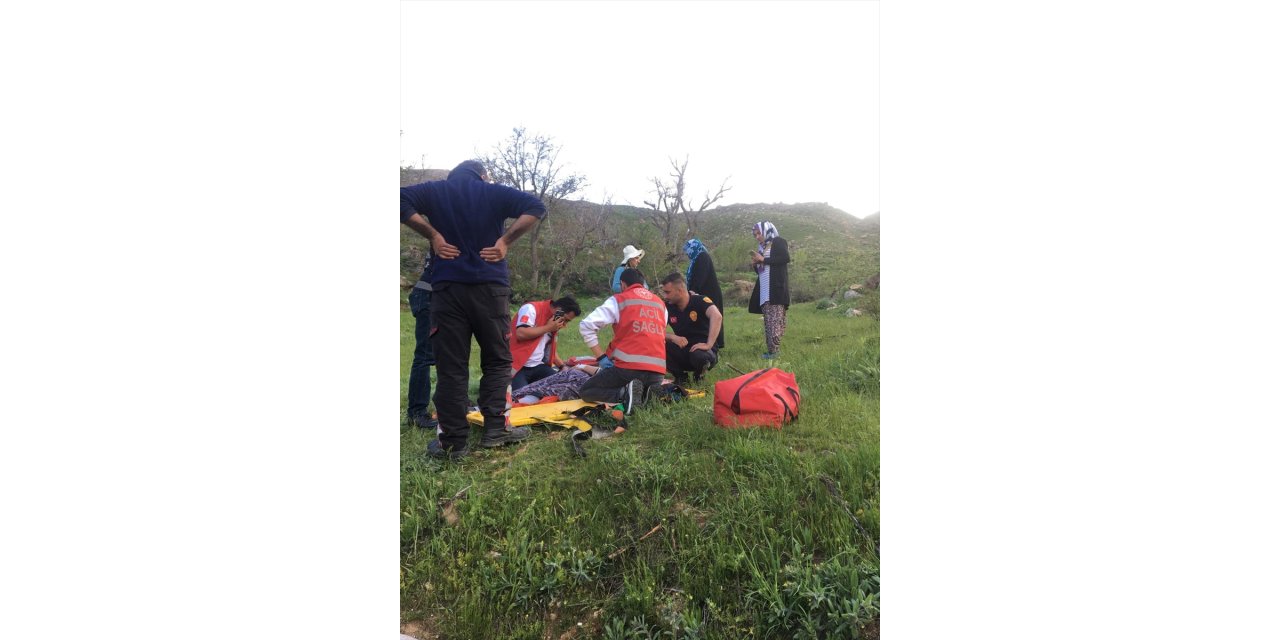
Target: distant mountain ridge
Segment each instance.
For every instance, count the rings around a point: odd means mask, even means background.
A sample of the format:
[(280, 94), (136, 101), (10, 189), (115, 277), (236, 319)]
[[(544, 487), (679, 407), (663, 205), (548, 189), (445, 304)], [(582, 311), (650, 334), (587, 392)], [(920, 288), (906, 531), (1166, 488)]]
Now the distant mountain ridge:
[[(790, 272), (793, 303), (812, 301), (861, 282), (879, 272), (879, 212), (860, 219), (827, 204), (811, 202), (807, 203), (739, 203), (709, 209), (700, 216), (696, 235), (708, 247), (727, 298), (742, 297), (742, 283), (754, 283), (755, 275), (749, 257), (756, 244), (750, 230), (752, 224), (763, 219), (774, 223), (788, 242), (793, 262)], [(670, 271), (683, 273), (688, 261), (672, 242), (669, 247), (655, 226), (647, 220), (652, 210), (628, 205), (614, 205), (609, 209), (607, 240), (596, 242), (577, 256), (576, 272), (565, 281), (565, 290), (576, 295), (605, 296), (610, 274), (621, 258), (623, 246), (631, 244), (648, 252), (640, 267), (653, 287)], [(527, 238), (522, 238), (508, 256), (517, 299), (545, 297), (553, 293), (541, 282), (535, 292), (527, 280), (529, 247)], [(419, 274), (427, 241), (402, 226), (401, 282), (413, 282)], [(444, 178), (449, 171), (434, 169), (401, 169), (401, 186)], [(572, 219), (569, 213), (601, 208), (602, 204), (584, 200), (560, 201), (560, 216)], [(543, 234), (540, 252), (550, 260), (558, 260), (556, 234)], [(677, 240), (682, 244), (688, 233), (683, 228)], [(556, 225), (556, 219), (543, 224)], [(581, 233), (595, 233), (584, 228)]]

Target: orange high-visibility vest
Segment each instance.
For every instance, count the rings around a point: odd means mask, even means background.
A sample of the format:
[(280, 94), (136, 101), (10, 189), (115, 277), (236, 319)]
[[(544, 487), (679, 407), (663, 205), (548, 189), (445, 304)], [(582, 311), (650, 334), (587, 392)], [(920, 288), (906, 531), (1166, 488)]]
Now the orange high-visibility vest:
[[(515, 333), (518, 325), (526, 319), (513, 317), (510, 328), (509, 344), (512, 357), (512, 374), (515, 375), (525, 364), (542, 338), (542, 336), (538, 336), (530, 340), (522, 341), (517, 339)], [(551, 300), (531, 302), (537, 315), (537, 321), (543, 324), (552, 317), (553, 309)], [(550, 339), (544, 353), (544, 357), (548, 363), (554, 363), (556, 359), (556, 342), (557, 332), (550, 334)]]
[(641, 284), (634, 284), (613, 297), (618, 304), (620, 320), (614, 326), (614, 337), (606, 353), (619, 368), (650, 371), (660, 373), (666, 372), (665, 344), (666, 305)]

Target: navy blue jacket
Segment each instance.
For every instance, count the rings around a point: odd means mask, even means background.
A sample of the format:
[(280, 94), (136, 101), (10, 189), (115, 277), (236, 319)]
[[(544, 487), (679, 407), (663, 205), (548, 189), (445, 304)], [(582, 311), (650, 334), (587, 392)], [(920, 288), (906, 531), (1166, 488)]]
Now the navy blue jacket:
[(545, 216), (545, 207), (537, 197), (506, 186), (484, 182), (474, 169), (459, 165), (445, 180), (428, 182), (401, 188), (401, 222), (416, 212), (423, 215), (437, 232), (449, 243), (457, 247), (462, 255), (452, 259), (435, 259), (430, 277), (431, 284), (454, 282), (471, 284), (494, 283), (510, 286), (506, 260), (494, 263), (485, 262), (479, 255), (480, 250), (494, 245), (503, 234), (506, 220), (528, 214), (541, 218)]

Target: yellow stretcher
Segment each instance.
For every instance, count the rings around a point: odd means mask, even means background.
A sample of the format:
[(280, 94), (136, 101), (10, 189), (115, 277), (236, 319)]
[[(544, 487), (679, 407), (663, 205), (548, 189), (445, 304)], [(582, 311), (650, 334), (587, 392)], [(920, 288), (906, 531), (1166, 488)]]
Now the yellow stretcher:
[[(591, 426), (585, 421), (574, 416), (573, 412), (589, 407), (606, 406), (605, 403), (594, 403), (578, 399), (517, 407), (510, 409), (510, 426), (529, 426), (545, 422), (567, 426), (571, 426), (580, 430), (590, 430)], [(474, 425), (483, 426), (484, 421), (483, 415), (478, 411), (473, 411), (467, 414), (467, 421)]]
[[(583, 431), (591, 431), (591, 425), (579, 417), (584, 409), (610, 406), (609, 403), (592, 402), (577, 399), (549, 403), (521, 406), (510, 409), (510, 425), (515, 426), (528, 426), (544, 423), (554, 424)], [(474, 425), (483, 426), (484, 422), (483, 415), (478, 411), (473, 411), (467, 414), (467, 421)], [(686, 390), (689, 399), (706, 396), (706, 391)]]

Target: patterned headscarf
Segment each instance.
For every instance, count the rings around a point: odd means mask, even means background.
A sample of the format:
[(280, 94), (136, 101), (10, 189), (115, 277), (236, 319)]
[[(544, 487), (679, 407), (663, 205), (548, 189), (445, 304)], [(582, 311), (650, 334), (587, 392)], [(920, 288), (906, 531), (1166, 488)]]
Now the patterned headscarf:
[(697, 258), (702, 254), (707, 252), (706, 247), (696, 238), (688, 240), (684, 246), (684, 251), (689, 258), (690, 262), (685, 274), (687, 282), (691, 281), (692, 270)]
[(763, 236), (763, 240), (758, 246), (759, 250), (762, 255), (767, 255), (765, 245), (778, 236), (778, 231), (776, 227), (773, 223), (766, 221), (762, 221), (753, 224), (753, 230), (761, 232)]
[[(769, 257), (770, 253), (767, 246), (772, 239), (778, 237), (778, 232), (776, 227), (773, 223), (766, 221), (761, 221), (753, 224), (753, 230), (760, 232), (763, 236), (763, 240), (758, 245), (758, 251), (762, 256)], [(767, 265), (757, 264), (754, 267), (757, 273), (767, 273)]]

